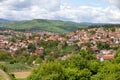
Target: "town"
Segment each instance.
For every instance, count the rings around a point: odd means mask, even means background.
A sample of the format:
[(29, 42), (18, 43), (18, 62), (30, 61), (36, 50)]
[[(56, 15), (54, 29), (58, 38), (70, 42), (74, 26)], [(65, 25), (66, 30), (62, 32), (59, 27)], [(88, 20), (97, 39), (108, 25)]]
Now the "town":
[[(119, 46), (120, 42), (120, 28), (114, 28), (116, 27), (110, 28), (105, 29), (107, 28), (99, 27), (101, 28), (96, 28), (80, 29), (66, 34), (62, 34), (50, 32), (45, 31), (27, 32), (21, 32), (17, 31), (9, 30), (0, 31), (0, 50), (4, 50), (10, 53), (11, 56), (16, 56), (14, 55), (21, 54), (17, 51), (22, 50), (27, 52), (25, 53), (38, 55), (40, 54), (44, 55), (46, 50), (46, 48), (42, 45), (41, 45), (40, 41), (46, 42), (51, 41), (54, 43), (54, 42), (58, 41), (58, 44), (56, 45), (59, 49), (59, 45), (64, 43), (68, 46), (72, 46), (75, 45), (80, 48), (78, 49), (82, 49), (86, 50), (89, 49), (95, 54), (97, 59), (101, 61), (108, 60), (109, 60), (113, 59), (115, 54), (116, 54), (116, 51)], [(65, 55), (60, 55), (59, 57), (64, 60), (65, 59), (71, 56), (72, 56), (73, 52), (69, 52), (69, 51), (64, 54)], [(55, 51), (49, 50), (51, 53), (55, 53)]]

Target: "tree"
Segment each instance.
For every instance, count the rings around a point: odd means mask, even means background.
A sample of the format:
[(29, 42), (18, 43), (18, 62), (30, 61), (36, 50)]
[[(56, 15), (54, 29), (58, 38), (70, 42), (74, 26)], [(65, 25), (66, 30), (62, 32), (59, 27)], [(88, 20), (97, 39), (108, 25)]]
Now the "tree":
[(42, 62), (42, 59), (38, 57), (37, 59), (36, 57), (35, 63), (37, 63), (38, 64)]
[(36, 50), (36, 46), (34, 44), (30, 43), (29, 45), (28, 43), (28, 49), (32, 52), (34, 52)]
[(97, 47), (100, 49), (110, 49), (110, 45), (106, 43), (103, 43), (99, 42), (98, 44), (97, 42)]
[(0, 60), (2, 61), (10, 59), (10, 54), (8, 52), (1, 50), (0, 51)]
[(79, 80), (80, 78), (79, 74), (78, 76), (79, 70), (76, 68), (66, 68), (64, 74), (65, 78), (63, 79), (68, 80)]
[(77, 68), (77, 69), (81, 70), (87, 67), (86, 63), (87, 65), (87, 61), (84, 59), (78, 54), (75, 55), (73, 55), (73, 56), (69, 58), (64, 61), (63, 65), (65, 65), (65, 67), (73, 68)]
[(91, 77), (91, 80), (120, 80), (120, 78), (118, 74), (120, 73), (120, 64), (114, 64), (108, 61), (104, 61), (106, 62), (101, 63), (101, 67), (99, 68), (99, 72), (95, 75)]
[(90, 80), (91, 74), (92, 74), (88, 69), (85, 69), (81, 70), (79, 74), (80, 78), (78, 79), (83, 80)]
[(100, 67), (100, 63), (99, 62), (95, 60), (90, 60), (92, 61), (89, 61), (87, 65), (88, 65), (88, 69), (92, 72), (93, 75), (98, 73)]
[(63, 66), (59, 63), (49, 62), (48, 63), (44, 63), (39, 66), (38, 68), (34, 69), (32, 73), (27, 79), (28, 80), (64, 80), (64, 75), (63, 77), (64, 70)]
[(0, 69), (1, 69), (6, 72), (8, 72), (8, 68), (7, 68), (6, 64), (0, 64)]
[(33, 54), (31, 55), (30, 55), (27, 62), (28, 64), (32, 64), (32, 63), (37, 57), (37, 56)]

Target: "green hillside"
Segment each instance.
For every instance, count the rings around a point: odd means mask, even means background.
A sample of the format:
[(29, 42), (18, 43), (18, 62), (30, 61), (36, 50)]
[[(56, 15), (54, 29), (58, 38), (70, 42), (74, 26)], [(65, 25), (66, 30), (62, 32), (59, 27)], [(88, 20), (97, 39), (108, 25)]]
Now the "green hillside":
[(88, 26), (86, 24), (86, 26), (79, 23), (69, 22), (61, 21), (57, 20), (53, 20), (41, 19), (33, 19), (35, 20), (21, 21), (15, 21), (3, 23), (0, 24), (0, 27), (12, 29), (19, 30), (42, 30), (46, 31), (59, 32), (68, 32), (76, 30), (79, 28), (83, 28)]

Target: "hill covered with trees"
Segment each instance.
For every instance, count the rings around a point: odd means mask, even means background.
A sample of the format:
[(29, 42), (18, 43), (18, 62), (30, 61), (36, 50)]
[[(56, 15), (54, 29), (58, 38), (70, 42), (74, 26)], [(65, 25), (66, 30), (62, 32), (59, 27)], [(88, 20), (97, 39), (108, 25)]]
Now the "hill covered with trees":
[(57, 32), (59, 33), (66, 32), (64, 33), (76, 30), (80, 28), (84, 28), (88, 26), (88, 24), (82, 24), (73, 22), (69, 22), (57, 20), (53, 20), (41, 19), (35, 19), (33, 20), (18, 21), (13, 21), (2, 23), (0, 23), (0, 27), (3, 28), (17, 30), (31, 30), (29, 31), (33, 30), (31, 31), (36, 30), (42, 30), (44, 31)]

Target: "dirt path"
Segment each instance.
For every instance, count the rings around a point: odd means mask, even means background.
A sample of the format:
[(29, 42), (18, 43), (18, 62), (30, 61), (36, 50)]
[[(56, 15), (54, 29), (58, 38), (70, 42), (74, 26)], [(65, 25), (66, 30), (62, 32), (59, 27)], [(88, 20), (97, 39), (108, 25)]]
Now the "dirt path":
[(13, 72), (13, 73), (15, 76), (15, 78), (27, 78), (30, 74), (32, 72), (28, 71), (24, 71), (26, 72)]
[(0, 80), (11, 80), (9, 76), (2, 70), (0, 68), (0, 75), (2, 79)]

